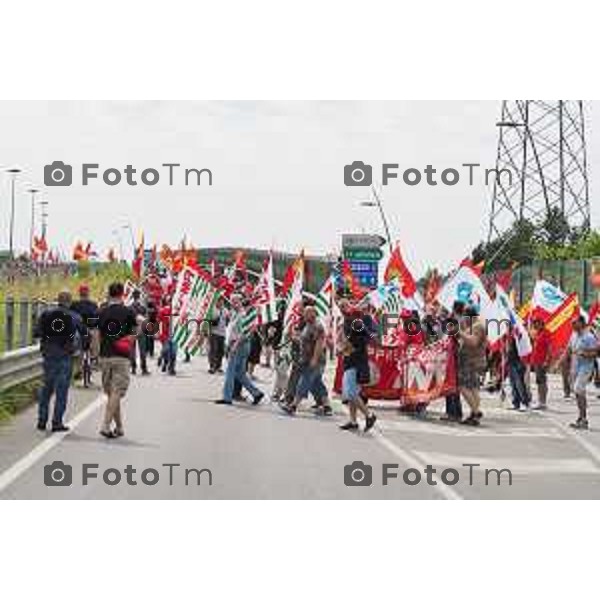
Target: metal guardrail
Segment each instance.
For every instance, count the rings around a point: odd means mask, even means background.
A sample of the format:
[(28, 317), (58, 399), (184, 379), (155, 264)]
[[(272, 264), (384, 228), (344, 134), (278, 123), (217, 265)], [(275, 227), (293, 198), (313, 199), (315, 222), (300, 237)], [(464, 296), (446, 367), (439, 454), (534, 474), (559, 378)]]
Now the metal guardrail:
[(0, 393), (16, 386), (41, 377), (42, 373), (42, 359), (38, 344), (1, 354), (0, 355)]

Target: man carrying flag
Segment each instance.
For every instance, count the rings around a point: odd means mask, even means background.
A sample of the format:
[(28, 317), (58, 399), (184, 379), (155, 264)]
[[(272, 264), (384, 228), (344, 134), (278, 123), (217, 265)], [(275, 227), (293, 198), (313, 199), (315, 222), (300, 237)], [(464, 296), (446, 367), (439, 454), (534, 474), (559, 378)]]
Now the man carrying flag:
[(247, 324), (250, 318), (250, 311), (256, 313), (256, 309), (252, 308), (248, 311), (243, 305), (241, 294), (234, 293), (231, 297), (230, 303), (234, 314), (227, 328), (226, 337), (226, 354), (228, 359), (223, 390), (223, 398), (214, 402), (218, 404), (229, 405), (233, 404), (234, 389), (236, 381), (249, 391), (253, 398), (253, 405), (260, 403), (265, 394), (253, 384), (246, 371), (246, 365), (250, 349), (249, 332)]
[(314, 396), (319, 408), (320, 414), (327, 416), (332, 415), (332, 410), (328, 400), (328, 393), (322, 379), (326, 363), (326, 349), (325, 330), (322, 324), (318, 321), (317, 312), (314, 306), (307, 306), (304, 310), (304, 326), (300, 335), (300, 346), (301, 350), (300, 365), (300, 374), (293, 401), (288, 404), (280, 405), (284, 411), (291, 415), (295, 414), (300, 403), (311, 392)]

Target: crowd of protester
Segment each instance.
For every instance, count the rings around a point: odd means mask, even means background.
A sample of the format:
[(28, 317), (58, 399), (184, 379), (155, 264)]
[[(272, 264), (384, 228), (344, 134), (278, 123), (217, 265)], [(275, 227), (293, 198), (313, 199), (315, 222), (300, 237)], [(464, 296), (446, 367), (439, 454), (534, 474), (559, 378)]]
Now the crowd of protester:
[[(364, 431), (369, 431), (377, 421), (364, 388), (370, 383), (369, 348), (382, 343), (389, 315), (341, 297), (336, 301), (340, 318), (324, 323), (312, 301), (306, 298), (291, 326), (285, 322), (286, 301), (278, 299), (276, 320), (246, 331), (243, 321), (252, 307), (251, 299), (240, 285), (227, 298), (219, 297), (208, 321), (197, 331), (198, 341), (206, 353), (209, 375), (223, 375), (222, 396), (215, 401), (223, 406), (246, 400), (245, 390), (255, 406), (263, 401), (267, 393), (261, 389), (256, 370), (258, 364), (273, 371), (271, 398), (286, 415), (294, 415), (305, 400), (312, 396), (314, 413), (326, 417), (333, 414), (325, 375), (327, 364), (332, 362), (341, 372), (341, 398), (348, 408), (348, 420), (340, 427), (351, 432), (359, 428), (359, 416), (364, 419)], [(83, 348), (90, 350), (100, 366), (102, 388), (108, 397), (99, 433), (108, 439), (124, 435), (121, 401), (128, 388), (131, 374), (151, 375), (150, 360), (154, 358), (161, 372), (175, 377), (179, 351), (173, 337), (173, 280), (166, 285), (156, 274), (126, 299), (123, 283), (113, 283), (99, 305), (94, 302), (86, 285), (80, 287), (78, 299), (73, 302), (68, 292), (59, 293), (56, 306), (48, 308), (37, 322), (36, 335), (40, 338), (45, 378), (39, 394), (37, 428), (47, 430), (51, 396), (56, 396), (51, 423), (52, 431), (65, 431), (69, 428), (63, 423), (75, 355)], [(561, 373), (565, 397), (575, 394), (579, 415), (572, 427), (588, 429), (586, 387), (597, 371), (598, 339), (582, 317), (573, 322), (573, 335), (561, 358), (552, 363), (550, 338), (543, 321), (535, 318), (529, 327), (534, 348), (526, 360), (519, 355), (512, 326), (499, 347), (490, 348), (485, 323), (479, 316), (477, 306), (456, 301), (451, 311), (432, 306), (421, 317), (417, 311), (403, 310), (398, 316), (394, 340), (398, 346), (424, 346), (449, 337), (456, 388), (446, 395), (443, 420), (477, 426), (482, 418), (480, 391), (484, 384), (489, 391), (503, 391), (507, 380), (512, 400), (510, 408), (521, 411), (532, 409), (545, 410), (548, 405), (548, 372), (554, 368)], [(400, 409), (421, 418), (427, 413), (427, 403), (403, 404)], [(54, 331), (57, 314), (67, 315), (73, 325), (65, 331)], [(536, 384), (537, 402), (532, 402), (531, 376)]]

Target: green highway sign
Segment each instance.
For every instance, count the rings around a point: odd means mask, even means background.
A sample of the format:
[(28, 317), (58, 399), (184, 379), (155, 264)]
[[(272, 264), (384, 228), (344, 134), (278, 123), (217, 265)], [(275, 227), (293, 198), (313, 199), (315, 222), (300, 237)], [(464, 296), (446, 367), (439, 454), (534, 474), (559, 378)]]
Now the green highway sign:
[(343, 250), (344, 258), (349, 260), (368, 261), (377, 261), (381, 260), (383, 256), (383, 252), (378, 248), (353, 248), (344, 248)]

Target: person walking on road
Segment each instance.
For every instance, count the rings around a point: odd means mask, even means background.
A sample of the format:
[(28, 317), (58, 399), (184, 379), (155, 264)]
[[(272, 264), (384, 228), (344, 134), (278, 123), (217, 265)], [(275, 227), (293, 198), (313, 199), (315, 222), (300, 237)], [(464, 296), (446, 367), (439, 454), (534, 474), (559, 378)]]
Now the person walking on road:
[(339, 427), (343, 430), (352, 431), (358, 430), (357, 415), (359, 410), (365, 417), (365, 432), (369, 431), (374, 425), (376, 421), (376, 415), (370, 411), (361, 397), (361, 385), (369, 383), (370, 375), (367, 349), (372, 339), (373, 327), (371, 317), (353, 308), (347, 299), (342, 299), (338, 305), (345, 318), (341, 332), (343, 336), (339, 344), (343, 359), (342, 398), (348, 402), (350, 415), (350, 420)]
[(542, 319), (534, 319), (532, 324), (533, 330), (533, 346), (530, 358), (530, 365), (535, 374), (535, 378), (538, 394), (538, 403), (532, 408), (536, 410), (545, 410), (547, 407), (548, 385), (548, 377), (547, 375), (551, 359), (551, 338)]
[(119, 437), (124, 435), (123, 422), (121, 410), (121, 401), (128, 389), (130, 380), (130, 364), (131, 348), (135, 340), (138, 325), (135, 314), (131, 308), (125, 305), (123, 300), (124, 290), (124, 285), (118, 281), (109, 285), (108, 296), (108, 303), (100, 310), (99, 319), (100, 341), (100, 364), (103, 390), (107, 397), (103, 420), (101, 425), (100, 434), (107, 438)]
[[(140, 329), (133, 341), (130, 359), (131, 373), (135, 375), (137, 371), (137, 353), (139, 352), (141, 375), (149, 375), (150, 373), (147, 367), (147, 335)], [(133, 312), (137, 321), (140, 316), (143, 320), (147, 315), (147, 308), (141, 297), (141, 291), (137, 289), (132, 292), (133, 300), (129, 307)]]
[(569, 345), (574, 363), (574, 379), (573, 388), (577, 402), (578, 412), (578, 419), (569, 425), (575, 429), (589, 429), (589, 424), (587, 414), (587, 403), (586, 388), (593, 375), (595, 360), (598, 355), (599, 345), (597, 339), (590, 330), (583, 316), (579, 316), (573, 323), (573, 333)]
[[(450, 350), (453, 354), (455, 370), (458, 364), (458, 342), (456, 334), (458, 330), (458, 325), (465, 309), (465, 304), (460, 301), (455, 301), (452, 312), (444, 321), (443, 331), (449, 333), (451, 348)], [(441, 420), (452, 422), (461, 422), (463, 418), (462, 407), (459, 391), (455, 391), (448, 394), (445, 398), (446, 411)]]
[(526, 367), (518, 351), (514, 330), (511, 323), (505, 342), (506, 367), (511, 388), (512, 398), (512, 407), (514, 410), (527, 411), (530, 406), (530, 394), (525, 382)]
[(159, 358), (159, 364), (162, 373), (168, 372), (169, 375), (176, 376), (177, 346), (173, 338), (173, 320), (175, 316), (172, 311), (172, 298), (168, 295), (163, 298), (163, 303), (158, 314), (159, 330), (159, 339), (161, 343), (161, 350)]
[(253, 398), (253, 404), (259, 404), (265, 394), (253, 384), (246, 371), (246, 365), (250, 349), (250, 343), (248, 335), (244, 330), (244, 319), (247, 315), (240, 294), (233, 294), (230, 302), (234, 314), (228, 326), (226, 336), (226, 345), (227, 363), (223, 391), (223, 399), (216, 400), (216, 404), (233, 405), (234, 389), (236, 381), (249, 391)]
[(71, 303), (71, 294), (67, 291), (61, 291), (57, 297), (57, 306), (49, 308), (41, 314), (34, 331), (34, 337), (40, 338), (40, 348), (43, 359), (43, 384), (38, 394), (38, 419), (37, 426), (38, 430), (45, 431), (47, 427), (51, 397), (55, 394), (55, 400), (51, 426), (52, 432), (63, 432), (69, 429), (63, 422), (64, 415), (67, 407), (69, 389), (71, 384), (73, 355), (81, 348), (81, 339), (84, 333), (84, 327), (79, 315), (70, 309)]
[(325, 341), (326, 335), (323, 325), (318, 321), (315, 306), (307, 306), (304, 310), (304, 327), (300, 335), (301, 354), (300, 375), (295, 394), (295, 399), (289, 404), (281, 405), (284, 411), (291, 415), (295, 414), (300, 403), (311, 392), (317, 402), (319, 414), (327, 416), (332, 415), (332, 410), (328, 400), (328, 391), (322, 380), (326, 362), (326, 345)]
[(228, 319), (228, 312), (224, 305), (224, 299), (220, 296), (216, 304), (210, 323), (209, 344), (208, 360), (209, 362), (209, 373), (213, 374), (218, 372), (222, 372), (222, 363), (225, 351), (225, 338)]
[(98, 316), (98, 304), (90, 298), (90, 287), (86, 284), (82, 284), (79, 288), (79, 299), (72, 303), (71, 309), (79, 315), (85, 328), (85, 334), (82, 340), (82, 349), (86, 350), (90, 350), (92, 358), (96, 358), (98, 354), (98, 338), (97, 334)]
[(480, 409), (480, 380), (487, 367), (486, 353), (487, 341), (487, 336), (484, 323), (478, 318), (479, 310), (473, 305), (469, 305), (465, 310), (458, 336), (459, 345), (458, 356), (458, 381), (460, 393), (470, 408), (470, 415), (461, 422), (468, 425), (479, 425), (483, 415)]

